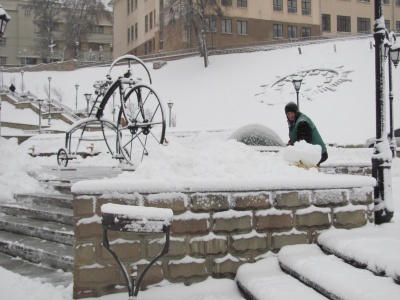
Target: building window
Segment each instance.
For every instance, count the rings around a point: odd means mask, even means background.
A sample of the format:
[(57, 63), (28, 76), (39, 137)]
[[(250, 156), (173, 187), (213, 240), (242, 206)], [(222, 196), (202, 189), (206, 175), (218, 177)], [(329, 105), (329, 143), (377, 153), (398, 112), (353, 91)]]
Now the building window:
[(340, 32), (351, 32), (351, 18), (348, 16), (337, 16), (337, 31)]
[(147, 33), (149, 30), (149, 24), (148, 23), (149, 19), (147, 14), (145, 17), (145, 32)]
[(131, 29), (131, 41), (132, 41), (136, 40), (134, 34), (134, 27), (132, 24)]
[(383, 4), (389, 5), (390, 4), (390, 0), (383, 0)]
[(221, 4), (224, 6), (232, 6), (232, 0), (221, 0)]
[(273, 27), (273, 37), (276, 38), (282, 38), (283, 36), (283, 25), (279, 24), (274, 24)]
[(130, 39), (131, 35), (130, 34), (130, 28), (128, 28), (127, 33), (127, 43), (130, 43)]
[(302, 0), (302, 15), (311, 15), (311, 0)]
[(156, 11), (154, 8), (154, 14), (153, 12), (154, 18), (154, 27), (156, 27)]
[(362, 18), (358, 17), (357, 20), (357, 32), (360, 33), (368, 33), (368, 35), (371, 31), (371, 26), (370, 19), (368, 18)]
[(237, 21), (237, 31), (238, 35), (247, 35), (247, 22), (245, 21)]
[(237, 0), (237, 7), (247, 8), (247, 0)]
[(3, 65), (1, 66), (6, 65), (6, 57), (0, 57), (0, 64)]
[(207, 17), (205, 19), (205, 31), (208, 32), (216, 32), (216, 22), (215, 18), (211, 18)]
[(138, 38), (138, 23), (135, 23), (135, 27), (134, 32), (135, 30), (134, 35), (136, 41)]
[(153, 14), (154, 13), (150, 12), (149, 17), (149, 21), (150, 31), (153, 27)]
[(288, 3), (288, 13), (297, 13), (297, 0), (288, 0), (287, 5)]
[(295, 26), (290, 26), (289, 24), (288, 29), (288, 38), (294, 39), (297, 38), (297, 27)]
[(390, 30), (390, 20), (385, 20), (385, 27), (389, 32)]
[(301, 37), (304, 38), (310, 38), (311, 36), (311, 28), (309, 27), (302, 27)]
[(7, 42), (7, 38), (3, 37), (0, 41), (0, 46), (6, 46)]
[(130, 6), (131, 0), (127, 0), (127, 12), (128, 16), (129, 14), (131, 10), (130, 11)]
[(396, 21), (396, 32), (400, 32), (400, 21)]
[(273, 10), (276, 11), (283, 11), (283, 0), (273, 0)]
[(223, 32), (221, 33), (226, 33), (231, 34), (232, 32), (232, 20), (228, 19), (224, 19), (222, 20), (221, 21), (222, 27), (221, 31)]
[(398, 6), (399, 8), (400, 4), (400, 0), (396, 0), (396, 6)]
[(322, 14), (322, 31), (327, 32), (331, 32), (331, 19), (329, 14)]
[(94, 27), (93, 25), (92, 32), (93, 33), (100, 33), (100, 34), (104, 33), (104, 28), (103, 26), (99, 26), (95, 25)]

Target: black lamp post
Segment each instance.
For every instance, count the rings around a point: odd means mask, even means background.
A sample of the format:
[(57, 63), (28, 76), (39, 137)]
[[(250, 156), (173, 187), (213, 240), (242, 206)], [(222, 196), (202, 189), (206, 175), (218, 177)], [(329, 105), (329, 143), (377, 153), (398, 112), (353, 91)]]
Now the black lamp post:
[(49, 76), (48, 78), (49, 84), (49, 90), (48, 107), (48, 124), (50, 127), (51, 123), (51, 90), (50, 86), (52, 77)]
[(169, 112), (169, 127), (173, 126), (172, 125), (172, 118), (171, 111), (173, 106), (173, 102), (171, 101), (168, 102)]
[(384, 142), (387, 141), (386, 124), (385, 69), (385, 46), (384, 44), (387, 33), (385, 26), (383, 12), (383, 5), (382, 0), (375, 0), (374, 5), (374, 15), (375, 19), (374, 26), (375, 54), (375, 93), (376, 115), (376, 141), (372, 158), (372, 175), (376, 180), (376, 185), (374, 189), (375, 223), (380, 224), (388, 222), (392, 219), (394, 213), (393, 206), (391, 179), (391, 169), (392, 159), (391, 155), (387, 155), (390, 151), (389, 144)]
[(88, 93), (84, 94), (84, 95), (87, 102), (87, 114), (89, 117), (89, 104), (91, 97), (91, 95), (93, 94)]
[(293, 85), (296, 91), (297, 97), (297, 105), (299, 109), (299, 91), (301, 87), (302, 81), (302, 79), (301, 78), (297, 78), (292, 80)]
[(39, 107), (39, 134), (41, 134), (41, 108), (44, 101), (44, 99), (39, 99), (37, 100)]
[[(11, 19), (10, 17), (2, 7), (0, 4), (0, 42), (5, 31), (7, 24)], [(1, 97), (1, 92), (0, 95), (0, 141), (2, 136), (1, 133), (1, 106), (2, 102)], [(2, 80), (3, 82), (3, 77)]]
[(76, 111), (77, 109), (78, 96), (78, 92), (79, 84), (77, 84), (75, 85), (76, 91)]

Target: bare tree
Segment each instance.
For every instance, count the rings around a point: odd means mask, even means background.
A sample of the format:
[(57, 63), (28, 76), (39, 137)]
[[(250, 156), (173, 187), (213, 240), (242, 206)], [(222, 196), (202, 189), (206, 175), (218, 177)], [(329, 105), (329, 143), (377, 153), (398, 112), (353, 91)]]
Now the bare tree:
[(60, 38), (54, 34), (55, 25), (57, 26), (61, 16), (61, 5), (60, 1), (56, 0), (29, 0), (28, 3), (29, 9), (33, 12), (34, 16), (33, 21), (38, 30), (38, 36), (35, 40), (35, 51), (39, 53), (43, 59), (49, 61), (53, 54), (53, 50), (54, 40)]
[[(66, 50), (66, 57), (75, 57), (76, 41), (80, 42), (85, 41), (89, 33), (91, 33), (95, 25), (99, 23), (102, 19), (112, 20), (112, 15), (105, 7), (102, 0), (28, 0), (29, 9), (34, 13), (34, 23), (38, 30), (38, 37), (35, 41), (35, 50), (40, 53), (43, 59), (51, 60), (53, 53), (53, 47), (56, 47), (55, 42), (63, 43), (64, 47), (60, 51), (60, 55), (64, 58)], [(64, 23), (64, 31), (55, 30), (60, 23)]]
[(192, 25), (197, 38), (197, 41), (200, 53), (204, 58), (205, 67), (209, 65), (208, 59), (205, 32), (209, 30), (210, 24), (206, 22), (206, 17), (209, 16), (215, 17), (216, 15), (221, 16), (222, 14), (222, 8), (218, 5), (216, 0), (170, 0), (165, 7), (166, 13), (168, 15), (167, 26), (175, 26), (180, 19), (186, 26), (187, 30), (191, 30), (189, 25)]
[[(91, 33), (95, 25), (100, 23), (101, 19), (112, 20), (112, 14), (105, 9), (104, 3), (100, 0), (63, 0), (63, 5), (66, 10), (65, 21), (65, 30), (63, 34), (67, 48), (68, 49), (76, 49), (75, 45), (76, 41), (80, 43), (86, 39), (89, 33)], [(76, 52), (74, 56), (78, 56)]]

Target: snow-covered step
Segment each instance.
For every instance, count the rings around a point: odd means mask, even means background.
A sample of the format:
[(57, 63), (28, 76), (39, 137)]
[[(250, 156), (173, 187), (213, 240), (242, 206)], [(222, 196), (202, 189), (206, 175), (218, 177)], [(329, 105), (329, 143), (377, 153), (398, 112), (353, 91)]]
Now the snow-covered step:
[(13, 256), (17, 256), (23, 259), (36, 263), (42, 263), (56, 269), (61, 269), (65, 271), (72, 271), (74, 258), (73, 255), (73, 247), (69, 245), (61, 244), (36, 238), (0, 231), (0, 252)]
[(333, 255), (327, 255), (320, 249), (318, 245), (312, 244), (310, 245), (302, 245), (286, 246), (281, 249), (278, 255), (281, 268), (297, 279), (312, 287), (330, 299), (339, 300), (374, 300), (383, 298), (386, 299), (400, 299), (400, 286), (395, 283), (392, 278), (375, 276), (372, 272), (364, 269), (358, 269), (346, 263), (339, 258)]
[(57, 191), (63, 194), (72, 194), (71, 192), (71, 188), (72, 184), (70, 183), (58, 183), (60, 182), (55, 183), (49, 182), (47, 182), (45, 183), (52, 187)]
[(74, 237), (73, 226), (69, 225), (39, 220), (3, 215), (5, 216), (0, 216), (0, 230), (28, 236), (35, 237), (48, 240), (66, 244), (73, 245)]
[(394, 227), (392, 223), (391, 226), (369, 226), (350, 230), (340, 229), (331, 229), (324, 232), (319, 236), (317, 241), (324, 251), (333, 254), (358, 267), (367, 269), (376, 274), (383, 276), (388, 276), (394, 279), (397, 284), (400, 284), (400, 256), (399, 252), (400, 246), (400, 224)]
[(16, 204), (12, 204), (4, 204), (0, 206), (0, 212), (9, 215), (24, 217), (41, 220), (56, 222), (69, 225), (73, 225), (73, 210), (69, 209), (57, 207), (45, 207), (37, 205), (28, 205), (24, 206)]
[(278, 259), (276, 255), (271, 254), (271, 255), (252, 264), (245, 264), (238, 268), (236, 279), (235, 279), (239, 287), (247, 297), (246, 299), (263, 300), (306, 299), (309, 300), (317, 300), (328, 299), (316, 291), (285, 273), (280, 268)]
[(73, 281), (73, 277), (72, 272), (65, 272), (59, 269), (58, 270), (51, 268), (45, 266), (41, 264), (37, 264), (33, 263), (1, 253), (0, 254), (0, 266), (5, 269), (18, 274), (22, 276), (30, 278), (43, 283), (50, 284), (56, 287), (61, 285), (65, 287), (71, 285)]
[(14, 197), (17, 203), (27, 203), (42, 204), (51, 205), (52, 207), (56, 206), (61, 207), (73, 209), (73, 196), (70, 194), (32, 194), (26, 193), (24, 194), (15, 194)]

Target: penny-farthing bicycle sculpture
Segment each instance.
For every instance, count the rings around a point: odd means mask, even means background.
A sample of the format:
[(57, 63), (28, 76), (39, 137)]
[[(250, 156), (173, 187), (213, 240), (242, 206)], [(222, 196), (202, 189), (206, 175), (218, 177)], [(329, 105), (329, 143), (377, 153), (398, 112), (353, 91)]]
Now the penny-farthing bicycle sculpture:
[[(107, 75), (107, 80), (94, 83), (97, 96), (86, 118), (74, 123), (66, 133), (65, 146), (58, 151), (57, 161), (60, 166), (67, 166), (69, 160), (76, 159), (81, 141), (95, 141), (104, 140), (112, 157), (128, 163), (134, 165), (143, 160), (144, 156), (148, 155), (152, 148), (163, 144), (165, 140), (165, 131), (166, 127), (163, 104), (153, 86), (149, 70), (140, 59), (132, 55), (126, 55), (120, 57), (113, 62)], [(103, 117), (106, 106), (113, 97), (114, 93), (119, 99), (119, 110), (117, 123)], [(111, 78), (111, 72), (114, 67), (125, 62), (128, 68), (124, 75), (119, 77), (113, 82)], [(133, 67), (142, 66), (148, 77), (148, 83), (143, 82), (141, 78), (133, 78)], [(101, 136), (87, 133), (94, 127), (102, 132)], [(110, 143), (114, 139), (115, 147)]]

